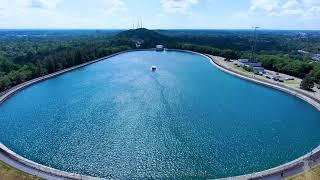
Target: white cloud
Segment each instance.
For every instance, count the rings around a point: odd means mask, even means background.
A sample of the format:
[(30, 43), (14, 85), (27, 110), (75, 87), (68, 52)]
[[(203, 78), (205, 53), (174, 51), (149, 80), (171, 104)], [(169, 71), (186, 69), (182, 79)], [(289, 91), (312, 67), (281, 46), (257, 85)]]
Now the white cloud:
[(106, 0), (104, 3), (104, 7), (101, 11), (103, 14), (112, 15), (125, 12), (127, 11), (127, 8), (126, 3), (122, 0)]
[(253, 13), (257, 13), (264, 14), (270, 16), (294, 16), (306, 18), (320, 18), (320, 0), (251, 0), (251, 6), (249, 12)]
[(0, 16), (8, 17), (9, 16), (23, 16), (32, 14), (36, 13), (43, 14), (43, 13), (48, 14), (53, 14), (55, 9), (57, 5), (61, 0), (0, 0)]
[(251, 3), (250, 11), (252, 12), (257, 11), (263, 11), (269, 13), (276, 11), (279, 7), (279, 2), (276, 0), (252, 0)]
[(199, 0), (160, 0), (160, 3), (162, 7), (164, 12), (167, 13), (177, 13), (186, 14), (190, 14), (190, 7), (199, 3)]
[(31, 8), (39, 8), (52, 9), (56, 8), (57, 4), (62, 0), (31, 0), (29, 5), (30, 5)]
[(301, 4), (296, 0), (288, 0), (286, 3), (285, 1), (283, 5), (282, 5), (279, 13), (284, 15), (300, 15), (304, 13), (302, 6), (302, 4)]
[(303, 0), (303, 3), (307, 6), (320, 6), (320, 1), (318, 0)]
[(18, 14), (19, 13), (28, 6), (28, 2), (24, 0), (20, 1), (16, 0), (0, 0), (0, 16), (9, 16), (15, 12)]
[(300, 7), (300, 5), (297, 0), (289, 0), (283, 4), (282, 7), (282, 8), (287, 9), (295, 9)]
[(166, 15), (162, 13), (159, 13), (155, 15), (158, 17), (165, 17)]

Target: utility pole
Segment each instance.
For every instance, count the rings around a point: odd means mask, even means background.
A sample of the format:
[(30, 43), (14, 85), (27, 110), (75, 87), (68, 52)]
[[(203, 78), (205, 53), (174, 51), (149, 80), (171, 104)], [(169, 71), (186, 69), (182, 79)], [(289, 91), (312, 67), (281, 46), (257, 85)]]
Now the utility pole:
[(256, 52), (257, 38), (257, 30), (261, 27), (251, 27), (254, 29), (253, 40), (252, 45), (251, 60), (252, 62), (256, 62)]

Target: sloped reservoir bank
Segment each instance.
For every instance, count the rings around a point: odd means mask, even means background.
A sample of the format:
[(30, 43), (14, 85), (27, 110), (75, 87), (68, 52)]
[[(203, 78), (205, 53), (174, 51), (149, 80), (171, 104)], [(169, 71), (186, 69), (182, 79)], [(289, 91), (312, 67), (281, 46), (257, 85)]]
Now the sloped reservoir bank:
[[(225, 177), (249, 173), (271, 168), (292, 160), (309, 152), (320, 144), (320, 112), (305, 102), (285, 93), (239, 79), (213, 67), (205, 57), (190, 53), (174, 51), (161, 52), (149, 51), (137, 51), (118, 55), (60, 76), (41, 82), (23, 90), (10, 98), (0, 106), (0, 142), (21, 156), (41, 164), (65, 171), (94, 176), (109, 178), (182, 178), (186, 177), (213, 178)], [(153, 72), (149, 70), (153, 65), (157, 67), (157, 71)]]

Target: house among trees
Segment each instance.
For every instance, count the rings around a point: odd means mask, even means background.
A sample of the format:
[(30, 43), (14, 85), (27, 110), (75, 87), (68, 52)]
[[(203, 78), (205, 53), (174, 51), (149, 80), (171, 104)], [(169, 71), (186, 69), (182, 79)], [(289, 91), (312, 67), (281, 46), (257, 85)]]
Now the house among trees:
[(135, 40), (134, 40), (136, 48), (140, 48), (144, 42), (143, 40), (139, 39)]
[(316, 61), (320, 61), (320, 54), (315, 54), (311, 57), (312, 59), (312, 60)]

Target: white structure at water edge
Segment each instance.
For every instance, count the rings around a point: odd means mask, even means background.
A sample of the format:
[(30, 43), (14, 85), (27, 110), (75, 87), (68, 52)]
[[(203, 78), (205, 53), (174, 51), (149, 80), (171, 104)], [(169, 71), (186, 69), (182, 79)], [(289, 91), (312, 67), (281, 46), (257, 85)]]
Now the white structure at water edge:
[(164, 50), (164, 46), (162, 45), (156, 45), (156, 51), (163, 51)]

